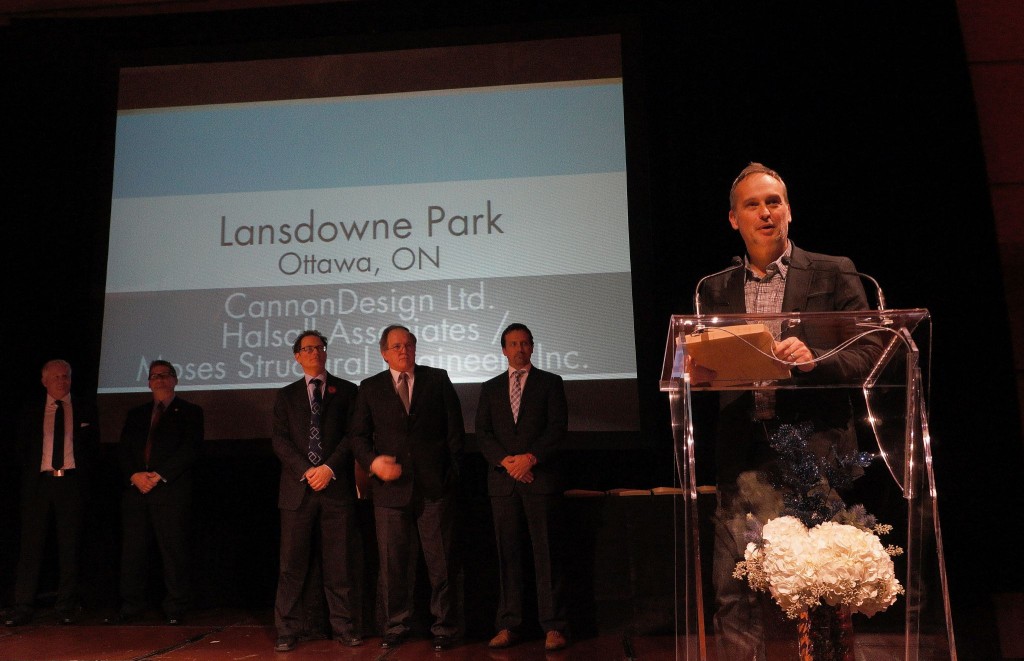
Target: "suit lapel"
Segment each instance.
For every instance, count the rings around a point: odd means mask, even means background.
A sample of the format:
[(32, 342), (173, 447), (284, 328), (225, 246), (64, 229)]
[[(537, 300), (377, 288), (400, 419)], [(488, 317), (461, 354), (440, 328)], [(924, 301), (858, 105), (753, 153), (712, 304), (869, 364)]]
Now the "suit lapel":
[[(413, 370), (414, 380), (410, 401), (409, 413), (411, 414), (417, 407), (417, 404), (421, 397), (420, 396), (427, 381), (426, 370), (421, 370), (419, 365), (415, 365)], [(401, 405), (401, 400), (396, 390), (393, 388), (395, 398), (399, 403), (399, 407), (404, 410), (404, 406)]]
[(744, 285), (746, 270), (745, 268), (738, 268), (728, 274), (725, 294), (727, 303), (730, 309), (725, 311), (727, 313), (744, 313), (746, 309), (744, 290)]
[[(405, 415), (407, 415), (397, 390), (394, 378), (389, 368), (379, 374), (379, 388), (385, 392), (384, 397), (381, 401), (392, 401), (391, 407)], [(410, 413), (415, 405), (415, 403), (419, 389), (417, 386), (413, 388), (412, 397), (410, 404)], [(417, 383), (421, 383), (421, 374), (414, 372)]]
[(44, 431), (44, 419), (46, 412), (47, 396), (44, 394), (41, 406), (36, 409), (32, 429), (32, 441), (33, 456), (35, 460), (35, 467), (38, 469), (42, 461), (42, 455), (44, 443), (43, 437)]
[(520, 416), (523, 412), (527, 407), (537, 389), (533, 386), (538, 376), (537, 368), (534, 367), (529, 370), (528, 375), (522, 385), (522, 391), (520, 401)]
[(807, 257), (805, 252), (794, 246), (791, 257), (791, 266), (787, 272), (785, 289), (781, 312), (799, 311), (805, 309), (807, 294), (813, 272), (810, 268), (810, 261)]
[[(507, 369), (501, 377), (498, 383), (499, 387), (496, 396), (503, 405), (498, 407), (498, 409), (509, 424), (514, 427), (516, 423), (513, 417), (511, 408), (510, 385), (510, 377)], [(522, 400), (521, 398), (520, 411), (522, 408)]]
[(333, 399), (335, 393), (331, 391), (336, 390), (331, 383), (331, 377), (328, 373), (325, 377), (322, 400), (322, 407), (325, 412), (331, 399)]
[(308, 416), (310, 412), (310, 403), (308, 382), (307, 384), (304, 376), (301, 381), (298, 383), (294, 393), (294, 406), (300, 410), (305, 410)]
[(71, 397), (72, 417), (72, 445), (71, 449), (73, 458), (77, 468), (79, 465), (79, 444), (81, 436), (78, 431), (81, 429), (81, 420), (82, 407), (73, 395)]
[[(325, 373), (321, 407), (321, 430), (324, 430), (325, 422), (327, 419), (327, 413), (330, 403), (336, 395), (336, 388), (332, 382), (332, 378), (329, 373)], [(325, 462), (334, 447), (327, 435), (322, 433), (321, 436), (321, 444), (323, 449)]]

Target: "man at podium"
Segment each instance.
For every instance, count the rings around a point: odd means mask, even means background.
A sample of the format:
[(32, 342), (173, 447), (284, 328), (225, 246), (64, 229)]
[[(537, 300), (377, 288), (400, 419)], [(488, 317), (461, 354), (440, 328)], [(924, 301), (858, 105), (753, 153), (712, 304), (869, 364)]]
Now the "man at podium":
[[(768, 442), (780, 424), (813, 424), (809, 446), (826, 455), (839, 458), (857, 452), (857, 441), (849, 395), (843, 389), (755, 389), (721, 391), (716, 446), (718, 505), (716, 512), (713, 578), (716, 606), (714, 621), (719, 659), (738, 660), (765, 659), (765, 616), (778, 609), (765, 594), (752, 592), (747, 582), (732, 577), (735, 564), (743, 558), (747, 512), (758, 510), (759, 504), (751, 502), (742, 486), (759, 473), (768, 470), (776, 456)], [(807, 252), (795, 246), (789, 239), (791, 212), (786, 185), (778, 173), (759, 163), (751, 163), (739, 173), (731, 187), (729, 222), (743, 240), (747, 254), (736, 266), (707, 278), (697, 293), (701, 310), (716, 314), (767, 314), (785, 312), (825, 312), (868, 309), (866, 295), (851, 259)], [(874, 354), (869, 344), (824, 357), (825, 352), (836, 345), (809, 335), (801, 325), (786, 329), (778, 322), (768, 324), (774, 338), (772, 352), (791, 369), (792, 380), (811, 384), (849, 382), (870, 369)], [(692, 364), (690, 373), (714, 379), (714, 371)]]

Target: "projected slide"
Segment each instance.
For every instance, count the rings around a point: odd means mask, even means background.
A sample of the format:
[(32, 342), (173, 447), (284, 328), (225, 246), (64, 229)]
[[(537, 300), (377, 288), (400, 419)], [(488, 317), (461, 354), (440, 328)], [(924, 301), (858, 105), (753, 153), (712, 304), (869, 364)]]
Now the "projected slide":
[(118, 113), (99, 390), (101, 394), (147, 392), (147, 366), (152, 359), (168, 359), (179, 368), (179, 390), (228, 391), (278, 388), (302, 376), (290, 346), (302, 329), (316, 328), (329, 338), (328, 371), (356, 383), (386, 367), (377, 348), (381, 329), (394, 322), (408, 326), (418, 338), (417, 363), (445, 368), (456, 384), (479, 383), (506, 368), (499, 341), (502, 328), (515, 321), (527, 323), (538, 337), (533, 363), (573, 381), (636, 381), (629, 246), (622, 85), (620, 77), (339, 96), (123, 109)]

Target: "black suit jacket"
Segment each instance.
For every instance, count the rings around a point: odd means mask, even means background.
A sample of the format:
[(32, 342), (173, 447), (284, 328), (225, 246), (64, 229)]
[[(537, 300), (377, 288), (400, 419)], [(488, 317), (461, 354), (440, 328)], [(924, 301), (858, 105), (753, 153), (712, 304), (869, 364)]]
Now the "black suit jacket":
[[(793, 245), (781, 312), (828, 312), (864, 310), (868, 309), (867, 299), (859, 276), (854, 275), (856, 268), (850, 259), (805, 251)], [(877, 357), (880, 343), (870, 335), (866, 340), (818, 364), (812, 371), (805, 373), (794, 370), (794, 378), (803, 383), (822, 383), (851, 382), (868, 373)], [(745, 268), (738, 268), (708, 280), (701, 291), (701, 307), (709, 313), (746, 314), (744, 295)], [(853, 328), (843, 328), (836, 326), (807, 328), (804, 324), (782, 333), (784, 338), (796, 334), (817, 355), (836, 346), (855, 332)]]
[[(72, 394), (71, 398), (73, 434), (73, 450), (76, 470), (80, 480), (89, 481), (93, 475), (98, 457), (99, 441), (99, 427), (96, 407), (92, 402)], [(45, 394), (41, 398), (23, 408), (17, 434), (23, 488), (30, 488), (39, 476), (43, 452), (43, 421), (47, 398)]]
[[(488, 474), (488, 494), (493, 495), (510, 495), (515, 488), (524, 493), (554, 493), (560, 489), (560, 477), (555, 456), (567, 430), (568, 414), (563, 382), (560, 376), (532, 366), (523, 389), (518, 420), (513, 420), (509, 392), (509, 374), (508, 370), (484, 383), (481, 388), (475, 426), (480, 449), (491, 468)], [(533, 468), (534, 481), (530, 483), (519, 483), (508, 474), (500, 462), (507, 456), (531, 452), (539, 461)]]
[(199, 453), (199, 445), (204, 439), (204, 409), (176, 396), (162, 415), (155, 428), (150, 460), (147, 467), (144, 454), (154, 405), (152, 401), (128, 411), (121, 436), (119, 451), (119, 464), (126, 483), (130, 484), (130, 476), (137, 472), (154, 471), (162, 477), (162, 481), (145, 496), (151, 503), (170, 504), (182, 504), (190, 501), (192, 489), (192, 469)]
[[(279, 489), (279, 508), (292, 511), (299, 508), (308, 486), (302, 477), (312, 464), (307, 457), (309, 428), (311, 414), (308, 388), (304, 377), (278, 391), (275, 401), (272, 442), (273, 449), (282, 466)], [(328, 373), (324, 390), (321, 418), (321, 442), (325, 457), (324, 462), (334, 473), (335, 479), (319, 493), (321, 497), (344, 501), (355, 500), (353, 459), (350, 446), (343, 440), (357, 392), (357, 385)]]
[(434, 500), (450, 493), (458, 479), (464, 447), (464, 426), (460, 402), (446, 371), (416, 364), (410, 411), (407, 415), (394, 386), (389, 369), (365, 380), (360, 384), (349, 432), (349, 436), (356, 458), (367, 471), (375, 458), (380, 454), (395, 456), (402, 469), (401, 478), (386, 483), (375, 476), (370, 477), (371, 491), (375, 506), (401, 507), (409, 504), (415, 495)]
[[(865, 293), (853, 262), (847, 258), (808, 252), (793, 246), (781, 312), (824, 312), (866, 310), (868, 306)], [(834, 430), (838, 437), (837, 450), (843, 455), (857, 450), (857, 441), (852, 425), (852, 411), (849, 395), (844, 389), (803, 388), (798, 390), (782, 389), (776, 391), (776, 413), (780, 422), (813, 422), (816, 430)], [(852, 383), (868, 374), (879, 354), (881, 342), (872, 334), (845, 350), (821, 362), (810, 372), (792, 371), (794, 383), (810, 386), (839, 382)], [(744, 287), (745, 269), (738, 268), (707, 280), (701, 292), (701, 308), (711, 313), (745, 313)], [(783, 337), (797, 336), (818, 356), (856, 334), (856, 328), (836, 326), (809, 328), (806, 323), (783, 331)], [(730, 425), (748, 425), (753, 415), (753, 397), (750, 391), (726, 391), (720, 393), (719, 435), (730, 436)]]

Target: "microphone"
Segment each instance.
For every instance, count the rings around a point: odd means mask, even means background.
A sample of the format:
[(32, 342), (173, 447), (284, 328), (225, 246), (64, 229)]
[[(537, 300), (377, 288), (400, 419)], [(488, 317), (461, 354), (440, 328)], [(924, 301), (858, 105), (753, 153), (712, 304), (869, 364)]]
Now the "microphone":
[(695, 315), (699, 320), (694, 332), (700, 332), (704, 330), (704, 325), (700, 323), (699, 319), (702, 315), (699, 296), (702, 285), (710, 278), (721, 275), (742, 267), (744, 264), (743, 259), (739, 256), (733, 256), (731, 260), (731, 266), (716, 272), (707, 275), (701, 278), (696, 285), (693, 298)]
[(799, 270), (821, 272), (835, 273), (841, 275), (853, 275), (870, 281), (875, 287), (878, 303), (878, 311), (886, 311), (886, 306), (885, 299), (883, 291), (879, 283), (875, 278), (868, 274), (857, 271), (844, 271), (829, 269), (809, 268), (793, 265), (789, 256), (782, 257), (782, 263), (788, 267), (794, 268)]

